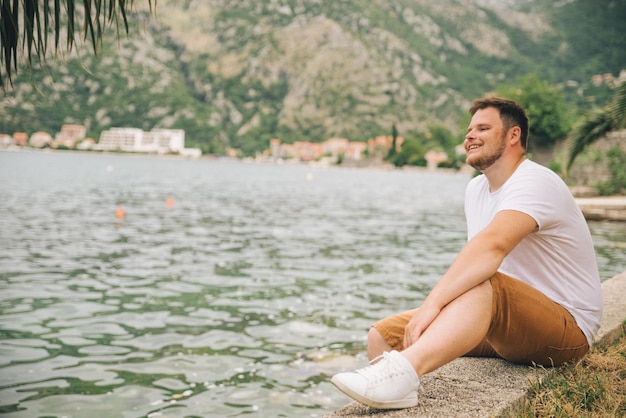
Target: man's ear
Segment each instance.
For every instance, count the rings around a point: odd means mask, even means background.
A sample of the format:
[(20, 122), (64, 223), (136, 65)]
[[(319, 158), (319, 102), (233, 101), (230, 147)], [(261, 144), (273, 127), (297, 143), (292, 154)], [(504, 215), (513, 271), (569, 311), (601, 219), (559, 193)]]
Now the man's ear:
[(518, 126), (513, 126), (513, 127), (509, 129), (509, 140), (511, 145), (515, 145), (521, 141), (521, 128)]

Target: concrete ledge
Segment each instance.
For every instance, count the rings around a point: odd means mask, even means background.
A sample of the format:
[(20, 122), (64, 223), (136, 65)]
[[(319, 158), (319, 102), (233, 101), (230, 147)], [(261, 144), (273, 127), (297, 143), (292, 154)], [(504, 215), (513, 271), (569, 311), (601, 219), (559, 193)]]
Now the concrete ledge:
[(577, 203), (581, 209), (586, 219), (591, 220), (603, 220), (626, 221), (626, 196), (610, 196), (606, 197), (575, 198)]
[[(346, 406), (325, 416), (327, 418), (350, 418), (368, 416), (375, 416), (379, 418), (467, 417), (495, 417), (505, 415), (525, 400), (533, 385), (550, 374), (553, 370), (513, 365), (502, 360), (494, 359), (460, 358), (432, 373), (423, 377), (419, 392), (419, 403), (418, 407), (401, 410), (383, 411), (372, 409), (357, 402), (353, 402)], [(604, 298), (604, 310), (600, 329), (595, 341), (595, 345), (608, 345), (625, 333), (624, 319), (626, 319), (626, 272), (602, 283)]]

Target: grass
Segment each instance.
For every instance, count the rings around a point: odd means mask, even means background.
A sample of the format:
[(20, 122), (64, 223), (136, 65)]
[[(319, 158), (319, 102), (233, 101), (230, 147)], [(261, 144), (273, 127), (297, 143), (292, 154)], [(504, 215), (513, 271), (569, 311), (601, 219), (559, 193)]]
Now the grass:
[(524, 418), (533, 417), (551, 417), (560, 418), (579, 417), (602, 418), (626, 416), (626, 335), (624, 335), (608, 347), (600, 347), (594, 346), (582, 360), (572, 365), (564, 366), (544, 380), (533, 385), (532, 392), (525, 404), (520, 410), (511, 415)]

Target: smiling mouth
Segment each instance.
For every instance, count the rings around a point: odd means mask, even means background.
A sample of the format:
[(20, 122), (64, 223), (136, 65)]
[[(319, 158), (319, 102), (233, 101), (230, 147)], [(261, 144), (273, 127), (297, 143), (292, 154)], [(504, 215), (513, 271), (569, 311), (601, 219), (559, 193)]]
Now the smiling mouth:
[(481, 147), (478, 145), (472, 145), (468, 147), (467, 151), (470, 152), (474, 150), (476, 150)]

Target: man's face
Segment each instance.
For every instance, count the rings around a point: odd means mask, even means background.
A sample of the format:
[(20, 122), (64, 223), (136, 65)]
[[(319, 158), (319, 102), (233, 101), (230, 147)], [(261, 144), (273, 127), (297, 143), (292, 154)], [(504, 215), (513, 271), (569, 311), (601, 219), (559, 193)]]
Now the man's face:
[(483, 171), (493, 165), (502, 155), (506, 147), (506, 133), (498, 109), (491, 107), (483, 109), (478, 109), (473, 116), (468, 127), (464, 143), (464, 147), (466, 152), (466, 163), (479, 171)]

